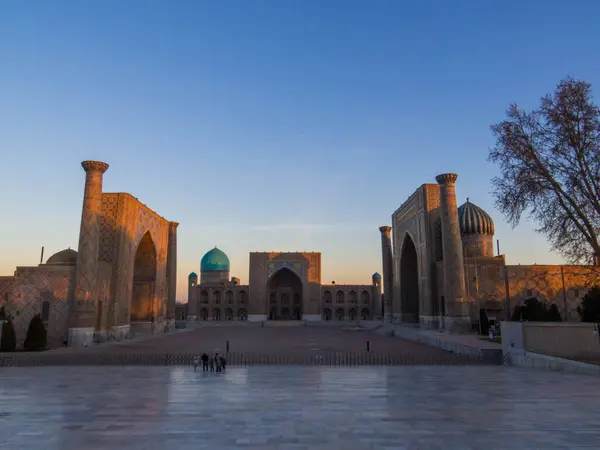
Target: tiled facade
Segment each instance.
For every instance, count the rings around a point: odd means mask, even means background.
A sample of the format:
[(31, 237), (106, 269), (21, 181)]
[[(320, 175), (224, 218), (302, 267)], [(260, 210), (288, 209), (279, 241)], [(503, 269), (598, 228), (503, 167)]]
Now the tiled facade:
[(480, 232), (460, 230), (467, 225), (457, 222), (457, 204), (454, 189), (448, 189), (448, 183), (453, 184), (456, 180), (456, 174), (445, 174), (439, 177), (438, 184), (423, 184), (392, 214), (392, 227), (381, 227), (384, 285), (394, 287), (386, 291), (385, 312), (386, 320), (396, 322), (419, 322), (427, 328), (452, 328), (466, 331), (479, 317), (479, 308), (485, 308), (490, 317), (503, 320), (524, 298), (535, 297), (556, 304), (564, 320), (579, 320), (577, 306), (589, 288), (600, 281), (600, 267), (571, 265), (505, 265), (505, 255), (493, 255), (493, 223), (478, 224)]
[(168, 275), (176, 273), (176, 256), (167, 261), (168, 252), (176, 254), (175, 222), (169, 222), (127, 193), (102, 193), (102, 175), (108, 168), (108, 164), (85, 160), (82, 165), (86, 173), (79, 246), (73, 260), (54, 263), (41, 264), (37, 267), (18, 267), (13, 277), (0, 277), (0, 300), (16, 323), (18, 346), (22, 343), (30, 319), (37, 313), (47, 316), (48, 342), (50, 346), (62, 345), (66, 340), (71, 345), (87, 345), (94, 341), (124, 337), (130, 333), (132, 324), (147, 328), (149, 323), (159, 324), (173, 317), (175, 305), (175, 283), (169, 284)]
[(249, 320), (253, 321), (274, 320), (305, 320), (309, 321), (330, 320), (351, 320), (380, 318), (381, 314), (381, 279), (374, 276), (372, 285), (321, 285), (321, 254), (316, 252), (307, 253), (285, 252), (250, 252), (250, 264), (249, 285), (238, 285), (235, 278), (230, 281), (218, 281), (229, 279), (229, 272), (219, 272), (212, 283), (207, 283), (209, 273), (201, 273), (199, 285), (196, 273), (191, 274), (188, 283), (188, 310), (178, 307), (178, 317), (200, 320)]

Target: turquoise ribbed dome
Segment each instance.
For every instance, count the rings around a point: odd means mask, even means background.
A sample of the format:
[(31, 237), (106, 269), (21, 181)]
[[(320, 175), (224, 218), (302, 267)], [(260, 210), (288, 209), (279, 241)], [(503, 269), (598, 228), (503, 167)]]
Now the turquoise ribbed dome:
[(378, 273), (377, 272), (373, 274), (372, 277), (374, 279), (380, 279), (383, 277)]
[(222, 251), (216, 247), (204, 255), (201, 260), (201, 272), (214, 271), (229, 271), (230, 266), (230, 262), (226, 254)]
[(190, 279), (195, 278), (197, 279), (198, 277), (196, 273), (195, 272), (191, 272), (188, 277)]
[(490, 215), (485, 210), (470, 202), (467, 198), (467, 202), (462, 205), (458, 208), (458, 213), (459, 225), (461, 234), (472, 234), (493, 235), (495, 230), (493, 221)]

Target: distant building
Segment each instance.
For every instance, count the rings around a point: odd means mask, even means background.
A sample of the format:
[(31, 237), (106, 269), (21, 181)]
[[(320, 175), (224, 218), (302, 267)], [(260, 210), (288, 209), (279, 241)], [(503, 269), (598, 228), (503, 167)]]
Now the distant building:
[(188, 300), (187, 307), (178, 307), (177, 319), (257, 321), (272, 320), (304, 320), (309, 321), (332, 320), (351, 320), (381, 318), (381, 276), (377, 273), (372, 276), (372, 285), (321, 285), (321, 253), (276, 252), (250, 253), (249, 285), (241, 285), (238, 278), (230, 276), (230, 263), (226, 253), (215, 247), (203, 256), (200, 263), (200, 277), (194, 272), (190, 273), (188, 280)]

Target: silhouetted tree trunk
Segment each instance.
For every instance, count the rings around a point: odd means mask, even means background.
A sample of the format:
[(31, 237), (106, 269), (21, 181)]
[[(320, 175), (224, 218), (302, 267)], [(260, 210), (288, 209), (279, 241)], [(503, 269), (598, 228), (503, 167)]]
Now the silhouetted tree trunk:
[(559, 83), (554, 94), (543, 97), (538, 108), (530, 112), (519, 110), (515, 103), (508, 108), (506, 120), (491, 127), (496, 140), (495, 146), (490, 150), (489, 159), (500, 167), (501, 174), (492, 180), (496, 205), (513, 226), (517, 225), (526, 210), (539, 225), (538, 231), (548, 238), (553, 248), (574, 263), (599, 263), (600, 249), (598, 234), (600, 227), (600, 110), (592, 101), (590, 84), (568, 78)]

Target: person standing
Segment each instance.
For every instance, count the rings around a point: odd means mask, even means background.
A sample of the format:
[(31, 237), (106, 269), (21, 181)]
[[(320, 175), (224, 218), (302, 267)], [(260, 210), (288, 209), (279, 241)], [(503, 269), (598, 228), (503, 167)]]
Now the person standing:
[(209, 356), (204, 352), (201, 357), (202, 367), (203, 372), (204, 372), (208, 371), (209, 367)]

